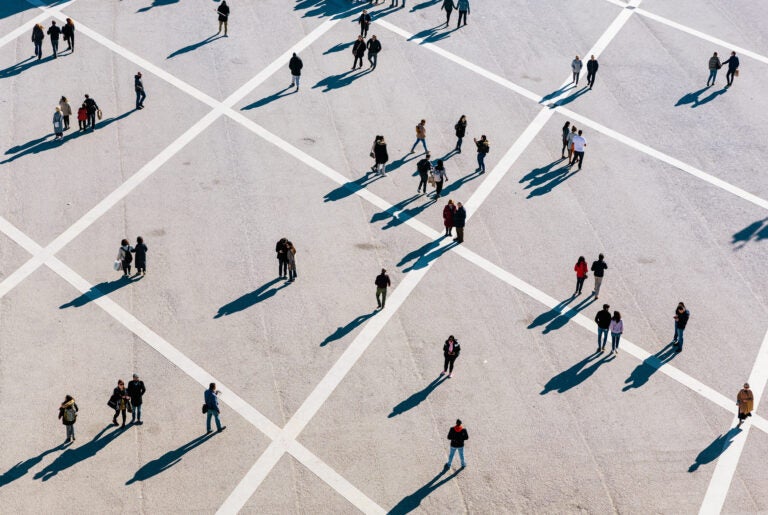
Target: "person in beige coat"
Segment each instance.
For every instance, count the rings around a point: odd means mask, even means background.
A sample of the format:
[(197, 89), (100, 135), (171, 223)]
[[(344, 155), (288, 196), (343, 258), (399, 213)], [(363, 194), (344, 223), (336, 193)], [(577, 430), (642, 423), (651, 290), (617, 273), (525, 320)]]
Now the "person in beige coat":
[(739, 422), (737, 427), (741, 426), (747, 417), (751, 417), (751, 412), (753, 408), (754, 399), (753, 394), (748, 383), (745, 383), (737, 395), (738, 414)]
[(59, 104), (63, 118), (64, 126), (64, 130), (69, 130), (70, 126), (69, 119), (72, 114), (72, 110), (70, 105), (66, 97), (62, 96), (60, 100)]

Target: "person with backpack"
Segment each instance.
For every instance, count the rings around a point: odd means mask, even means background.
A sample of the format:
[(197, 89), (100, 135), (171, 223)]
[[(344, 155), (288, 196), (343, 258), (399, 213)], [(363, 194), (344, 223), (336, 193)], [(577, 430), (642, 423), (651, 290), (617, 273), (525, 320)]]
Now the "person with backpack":
[(466, 463), (464, 457), (464, 442), (469, 438), (466, 430), (462, 425), (462, 421), (458, 418), (456, 421), (456, 425), (450, 428), (447, 438), (450, 442), (450, 451), (447, 463), (445, 465), (445, 469), (450, 468), (456, 451), (458, 451), (462, 468), (466, 468)]
[(708, 87), (715, 84), (717, 74), (722, 65), (718, 56), (718, 52), (714, 52), (712, 57), (708, 60), (709, 76), (707, 83)]
[(132, 251), (136, 254), (135, 259), (135, 266), (137, 275), (139, 274), (146, 275), (146, 255), (148, 248), (141, 236), (138, 236), (136, 244)]
[(467, 120), (465, 115), (461, 115), (459, 121), (455, 124), (454, 128), (457, 139), (455, 150), (457, 153), (461, 153), (461, 148), (463, 140), (465, 136), (467, 124)]
[(133, 376), (133, 380), (129, 382), (127, 390), (128, 395), (130, 398), (133, 409), (131, 422), (142, 426), (141, 415), (141, 409), (143, 402), (143, 395), (145, 394), (146, 390), (144, 383), (139, 378), (138, 374), (134, 373)]
[(34, 54), (40, 61), (42, 57), (42, 43), (45, 37), (44, 28), (41, 24), (36, 24), (33, 28), (31, 39), (34, 45)]
[(429, 175), (433, 168), (430, 159), (432, 155), (428, 152), (417, 164), (417, 170), (421, 179), (417, 188), (417, 192), (422, 192), (426, 194), (427, 183)]
[(275, 248), (276, 256), (278, 261), (279, 269), (279, 278), (287, 278), (288, 271), (287, 242), (288, 242), (287, 238), (281, 238), (276, 244)]
[(58, 417), (62, 422), (66, 429), (66, 442), (71, 442), (75, 441), (75, 432), (74, 427), (79, 409), (73, 397), (69, 395), (66, 395), (64, 402), (60, 405)]
[(130, 246), (130, 245), (127, 239), (123, 239), (120, 246), (117, 257), (116, 259), (121, 262), (121, 266), (123, 271), (123, 277), (128, 278), (130, 274), (131, 266), (133, 259), (132, 252), (134, 252), (134, 248)]
[(489, 151), (489, 142), (486, 137), (486, 135), (482, 135), (479, 141), (474, 137), (474, 141), (477, 147), (477, 156), (478, 168), (476, 171), (480, 173), (485, 173), (485, 166), (484, 161), (486, 156)]

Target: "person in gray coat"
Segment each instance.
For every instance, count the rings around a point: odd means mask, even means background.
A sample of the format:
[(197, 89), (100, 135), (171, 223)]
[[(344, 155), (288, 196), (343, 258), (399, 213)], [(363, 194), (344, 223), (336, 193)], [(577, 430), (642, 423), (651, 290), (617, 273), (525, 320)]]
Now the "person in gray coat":
[(577, 54), (571, 64), (573, 75), (572, 83), (578, 86), (578, 82), (581, 69), (583, 64), (578, 55)]
[(718, 56), (717, 52), (714, 52), (708, 63), (709, 73), (709, 77), (707, 82), (707, 86), (714, 85), (715, 83), (718, 70), (722, 67), (722, 65)]
[(52, 121), (56, 140), (61, 139), (63, 136), (64, 127), (63, 124), (63, 118), (60, 107), (56, 106)]

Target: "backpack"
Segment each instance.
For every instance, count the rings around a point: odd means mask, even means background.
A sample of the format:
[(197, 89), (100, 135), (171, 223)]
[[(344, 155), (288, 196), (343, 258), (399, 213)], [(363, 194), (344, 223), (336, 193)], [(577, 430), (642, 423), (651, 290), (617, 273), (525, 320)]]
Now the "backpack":
[(126, 263), (130, 263), (133, 261), (133, 257), (131, 252), (132, 251), (123, 249), (124, 250), (123, 254), (124, 258), (124, 260)]
[(70, 423), (74, 423), (76, 419), (76, 412), (73, 405), (68, 406), (70, 407), (65, 408), (63, 414), (63, 418), (64, 422)]
[(481, 152), (486, 154), (489, 153), (490, 147), (489, 142), (487, 141), (483, 142), (482, 142), (480, 146), (480, 150)]

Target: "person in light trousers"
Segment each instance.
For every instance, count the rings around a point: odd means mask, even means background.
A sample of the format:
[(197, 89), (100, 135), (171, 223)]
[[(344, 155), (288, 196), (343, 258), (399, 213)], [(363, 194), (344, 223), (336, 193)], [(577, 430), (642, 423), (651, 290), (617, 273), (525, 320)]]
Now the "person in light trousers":
[(456, 425), (450, 428), (447, 438), (450, 442), (450, 450), (448, 460), (444, 467), (449, 468), (451, 465), (455, 454), (458, 450), (462, 468), (466, 467), (466, 462), (464, 456), (464, 442), (469, 438), (466, 430), (462, 425), (462, 421), (458, 418), (456, 421)]

